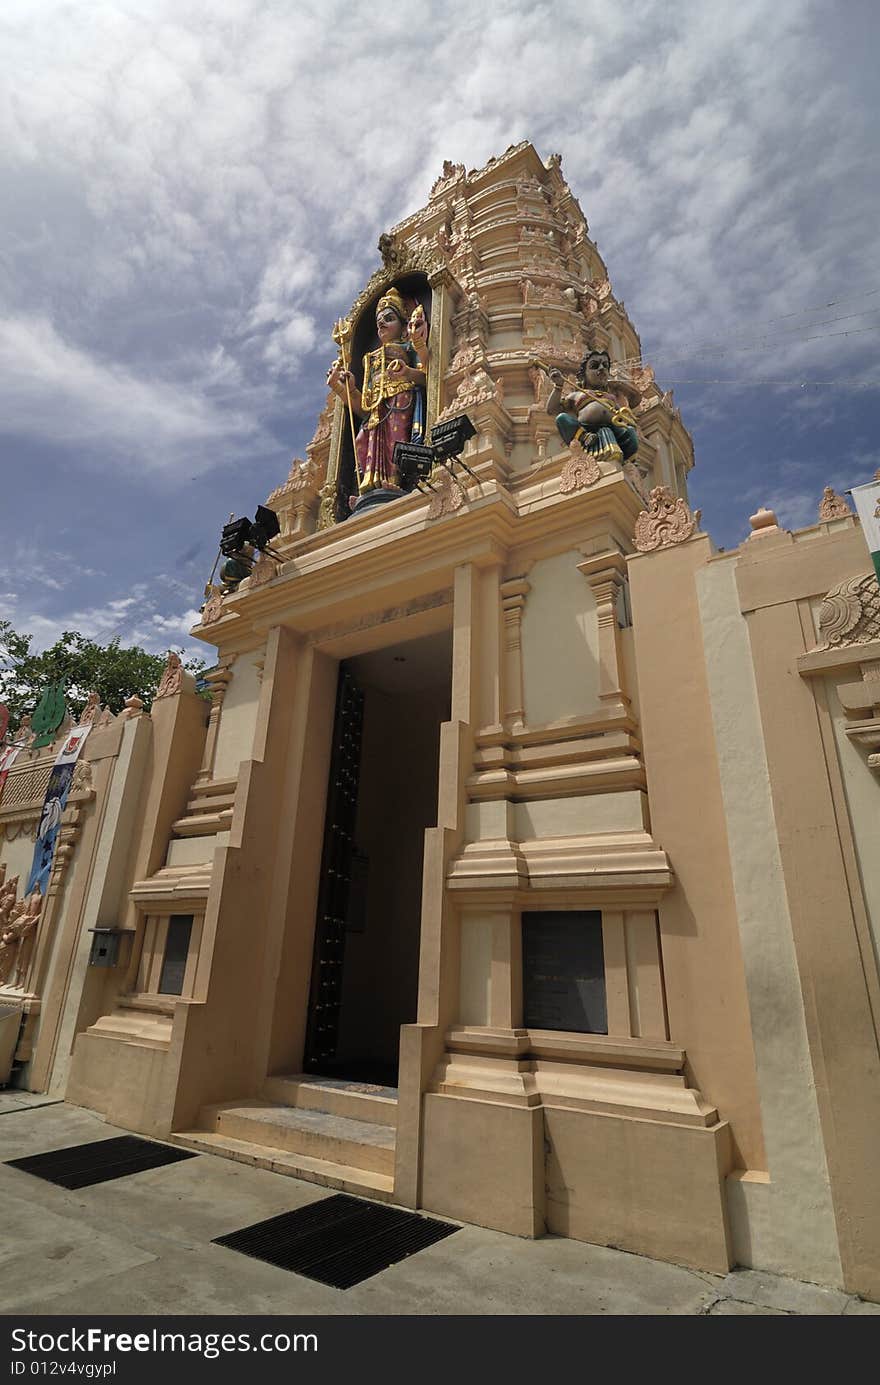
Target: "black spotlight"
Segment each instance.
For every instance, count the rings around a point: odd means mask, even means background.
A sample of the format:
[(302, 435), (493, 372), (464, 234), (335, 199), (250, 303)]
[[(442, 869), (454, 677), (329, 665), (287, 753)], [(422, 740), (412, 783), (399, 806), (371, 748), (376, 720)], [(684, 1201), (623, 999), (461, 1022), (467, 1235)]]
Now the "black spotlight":
[(429, 445), (398, 442), (394, 447), (393, 462), (399, 473), (403, 489), (408, 490), (425, 486), (433, 490), (428, 478), (434, 466), (440, 462), (453, 472), (455, 461), (470, 474), (475, 474), (459, 457), (468, 440), (476, 434), (476, 430), (466, 413), (446, 420), (434, 426), (431, 431), (431, 441)]
[(410, 490), (422, 483), (428, 484), (428, 479), (436, 459), (433, 446), (411, 443), (399, 442), (395, 444), (393, 455), (393, 466), (397, 469), (403, 490)]
[(437, 460), (445, 460), (459, 457), (469, 439), (476, 434), (476, 430), (466, 413), (440, 422), (433, 427), (431, 433), (431, 443)]
[(224, 556), (231, 557), (241, 552), (245, 544), (249, 544), (260, 551), (272, 553), (271, 540), (280, 533), (280, 526), (276, 513), (263, 505), (257, 507), (255, 518), (252, 522), (246, 518), (233, 519), (223, 527), (221, 536), (220, 549)]

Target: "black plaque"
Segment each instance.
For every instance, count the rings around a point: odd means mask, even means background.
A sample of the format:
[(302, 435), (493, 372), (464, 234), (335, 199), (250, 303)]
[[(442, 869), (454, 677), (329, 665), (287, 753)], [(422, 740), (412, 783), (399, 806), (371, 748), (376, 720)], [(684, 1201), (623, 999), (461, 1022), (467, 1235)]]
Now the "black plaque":
[(577, 912), (525, 912), (522, 918), (524, 1023), (526, 1028), (592, 1033), (607, 1033), (607, 1013), (601, 911)]

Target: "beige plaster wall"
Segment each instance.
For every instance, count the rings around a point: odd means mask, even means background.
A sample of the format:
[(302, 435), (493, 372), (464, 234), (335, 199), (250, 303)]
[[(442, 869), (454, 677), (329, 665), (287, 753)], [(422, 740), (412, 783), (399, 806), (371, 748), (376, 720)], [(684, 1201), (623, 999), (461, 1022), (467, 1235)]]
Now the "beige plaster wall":
[[(837, 693), (837, 685), (842, 679), (838, 676), (825, 679), (828, 702), (840, 764), (868, 918), (876, 957), (880, 960), (880, 843), (877, 838), (880, 821), (880, 775), (867, 765), (867, 751), (851, 742), (845, 731), (847, 720)], [(858, 682), (855, 670), (847, 682)]]
[(232, 676), (223, 701), (214, 760), (213, 776), (218, 779), (237, 778), (240, 762), (252, 756), (260, 691), (257, 664), (264, 656), (264, 649), (239, 655), (232, 667)]
[(661, 900), (659, 914), (663, 968), (670, 1039), (686, 1049), (691, 1081), (731, 1124), (734, 1166), (753, 1169), (766, 1167), (750, 1017), (736, 907), (695, 576), (710, 558), (709, 539), (702, 535), (664, 551), (635, 555), (628, 560), (644, 750), (653, 837), (669, 855), (675, 885)]
[(88, 963), (93, 935), (89, 930), (99, 926), (119, 926), (125, 915), (127, 873), (141, 817), (143, 777), (147, 766), (151, 727), (148, 718), (138, 718), (125, 723), (119, 751), (107, 789), (100, 830), (95, 846), (89, 883), (70, 960), (70, 968), (60, 1014), (49, 1088), (50, 1095), (63, 1096), (66, 1089), (75, 1036), (98, 1016), (100, 995), (106, 976), (104, 969), (90, 969)]
[(35, 843), (26, 832), (11, 841), (4, 840), (0, 848), (0, 863), (6, 864), (6, 879), (7, 883), (18, 874), (19, 878), (19, 896), (25, 888), (33, 857)]
[(609, 833), (619, 831), (638, 831), (644, 828), (647, 820), (647, 798), (639, 789), (519, 803), (515, 805), (514, 818), (517, 840), (523, 841), (538, 838)]
[(459, 1020), (462, 1025), (489, 1025), (492, 981), (493, 943), (494, 918), (468, 914), (461, 918), (460, 929), (460, 967)]
[(528, 573), (530, 588), (522, 618), (522, 650), (525, 714), (528, 725), (539, 725), (592, 712), (599, 706), (598, 628), (595, 601), (588, 584), (576, 567), (584, 556), (575, 550), (537, 561)]
[(185, 866), (211, 862), (216, 846), (224, 843), (228, 838), (228, 834), (209, 834), (201, 836), (178, 838), (170, 841), (166, 864), (170, 867)]
[(728, 1202), (736, 1262), (823, 1283), (841, 1284), (842, 1276), (828, 1172), (815, 1093), (804, 1010), (783, 875), (747, 627), (738, 607), (735, 557), (711, 561), (696, 574), (709, 691), (754, 1046), (769, 1180), (735, 1177), (728, 1181)]

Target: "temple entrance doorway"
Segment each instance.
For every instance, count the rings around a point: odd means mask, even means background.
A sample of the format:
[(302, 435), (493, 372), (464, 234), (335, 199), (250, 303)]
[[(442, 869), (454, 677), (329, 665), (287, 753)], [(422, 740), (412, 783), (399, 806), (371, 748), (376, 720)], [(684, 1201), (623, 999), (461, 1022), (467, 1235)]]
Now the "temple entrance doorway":
[(424, 831), (437, 823), (440, 724), (450, 717), (452, 632), (446, 630), (347, 659), (340, 667), (315, 936), (309, 1010), (303, 1066), (305, 1073), (396, 1087), (400, 1026), (416, 1020)]

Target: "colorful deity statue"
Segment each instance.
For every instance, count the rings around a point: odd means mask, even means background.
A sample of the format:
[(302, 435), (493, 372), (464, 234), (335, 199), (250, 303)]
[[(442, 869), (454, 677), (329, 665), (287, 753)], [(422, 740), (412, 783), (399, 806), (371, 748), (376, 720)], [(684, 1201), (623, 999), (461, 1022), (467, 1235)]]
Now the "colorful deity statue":
[(406, 303), (397, 289), (391, 288), (381, 296), (376, 307), (376, 326), (379, 345), (363, 356), (363, 383), (359, 389), (345, 355), (351, 329), (341, 323), (336, 335), (342, 355), (331, 367), (326, 378), (329, 386), (353, 413), (362, 420), (354, 439), (358, 489), (361, 495), (377, 489), (399, 490), (401, 479), (392, 459), (396, 442), (423, 442), (425, 422), (425, 396), (428, 360), (427, 323), (422, 306), (416, 303), (408, 317)]
[(563, 395), (565, 382), (561, 370), (549, 369), (547, 373), (554, 387), (546, 405), (548, 413), (554, 415), (557, 428), (564, 441), (570, 445), (574, 443), (596, 459), (619, 463), (634, 456), (638, 448), (638, 439), (634, 417), (629, 406), (632, 391), (618, 382), (609, 380), (610, 358), (605, 350), (590, 350), (585, 355), (577, 372), (577, 389)]

